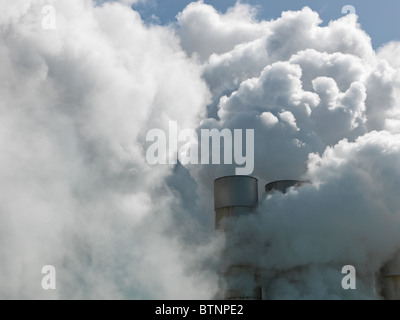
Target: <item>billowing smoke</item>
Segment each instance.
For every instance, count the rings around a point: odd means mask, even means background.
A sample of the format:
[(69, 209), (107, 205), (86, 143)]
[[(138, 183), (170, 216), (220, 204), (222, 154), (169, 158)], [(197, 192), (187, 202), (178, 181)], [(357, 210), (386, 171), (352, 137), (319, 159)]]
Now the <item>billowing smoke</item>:
[[(283, 12), (281, 18), (269, 21), (257, 21), (253, 7), (239, 3), (223, 15), (202, 2), (192, 3), (178, 15), (176, 24), (167, 26), (145, 25), (130, 5), (133, 1), (110, 2), (82, 0), (69, 3), (59, 0), (50, 2), (56, 10), (56, 29), (43, 28), (43, 7), (50, 3), (43, 0), (0, 3), (0, 135), (2, 150), (0, 173), (0, 212), (1, 298), (212, 298), (218, 290), (217, 257), (224, 243), (223, 235), (213, 232), (212, 184), (216, 177), (234, 173), (235, 165), (150, 165), (146, 158), (146, 133), (155, 127), (168, 132), (169, 121), (176, 121), (181, 128), (255, 129), (254, 175), (262, 182), (284, 179), (307, 179), (313, 183), (283, 195), (278, 192), (262, 203), (256, 214), (234, 221), (234, 231), (226, 236), (237, 239), (251, 236), (252, 242), (240, 242), (233, 248), (232, 259), (251, 261), (260, 268), (267, 298), (371, 298), (370, 279), (400, 248), (400, 216), (397, 192), (400, 179), (400, 82), (399, 43), (390, 43), (376, 51), (354, 16), (346, 16), (323, 27), (317, 13), (308, 8), (295, 12)], [(356, 293), (345, 292), (340, 286), (341, 266), (353, 264), (362, 276)], [(44, 291), (41, 287), (41, 267), (47, 264), (55, 265), (57, 272), (57, 291)]]
[[(195, 35), (187, 35), (189, 23), (203, 25), (202, 34), (219, 45), (214, 51), (207, 47), (208, 52), (212, 52), (204, 64), (204, 75), (214, 97), (208, 108), (209, 119), (202, 122), (201, 128), (255, 129), (255, 169), (253, 175), (263, 182), (288, 179), (308, 180), (312, 183), (284, 194), (273, 194), (263, 201), (255, 214), (233, 221), (228, 238), (231, 265), (252, 265), (259, 268), (265, 298), (318, 298), (327, 299), (350, 298), (378, 298), (380, 293), (375, 281), (381, 267), (400, 250), (400, 208), (398, 200), (400, 143), (399, 129), (400, 119), (400, 72), (398, 60), (399, 43), (390, 43), (375, 52), (368, 35), (361, 29), (356, 16), (348, 15), (321, 28), (318, 14), (308, 8), (295, 12), (283, 12), (281, 18), (265, 23), (252, 20), (247, 7), (238, 5), (230, 12), (217, 18), (212, 8), (197, 3), (184, 10), (179, 19), (184, 36), (191, 40)], [(229, 15), (241, 9), (243, 13), (243, 31), (253, 29), (252, 35), (258, 35), (259, 28), (263, 29), (262, 36), (232, 44), (230, 49), (224, 39), (230, 37), (214, 29), (229, 30)], [(232, 165), (218, 166), (194, 166), (189, 169), (200, 185), (205, 198), (211, 197), (210, 178), (234, 173)], [(341, 268), (346, 265), (354, 265), (358, 273), (358, 290), (343, 291)], [(205, 52), (184, 40), (183, 45), (188, 54), (199, 49), (199, 56), (204, 59)], [(185, 17), (197, 16), (196, 20)], [(227, 49), (222, 52), (221, 44)]]
[[(3, 2), (0, 41), (1, 158), (0, 232), (1, 276), (0, 297), (8, 298), (211, 298), (215, 289), (215, 273), (203, 266), (205, 260), (212, 266), (215, 246), (206, 234), (209, 230), (197, 226), (199, 220), (188, 215), (176, 188), (170, 187), (167, 179), (174, 174), (173, 166), (150, 166), (145, 159), (145, 134), (152, 128), (168, 129), (168, 120), (178, 121), (182, 126), (195, 127), (210, 98), (210, 93), (201, 77), (201, 67), (185, 55), (174, 32), (166, 28), (143, 25), (139, 15), (128, 6), (117, 3), (96, 5), (90, 1), (52, 1), (56, 12), (56, 29), (48, 30), (42, 28), (42, 9), (47, 1)], [(46, 264), (54, 265), (57, 272), (57, 290), (45, 292), (41, 286), (41, 268)], [(190, 179), (186, 179), (187, 190), (195, 192), (196, 185), (190, 188)], [(188, 240), (189, 233), (198, 235)]]

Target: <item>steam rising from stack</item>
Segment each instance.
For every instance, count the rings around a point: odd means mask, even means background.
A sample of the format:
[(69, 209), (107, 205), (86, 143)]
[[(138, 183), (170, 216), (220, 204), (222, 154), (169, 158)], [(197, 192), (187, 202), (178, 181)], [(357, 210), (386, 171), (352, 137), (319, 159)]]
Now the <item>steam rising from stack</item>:
[[(57, 29), (49, 31), (41, 28), (43, 0), (18, 0), (0, 2), (0, 146), (0, 189), (0, 298), (50, 298), (211, 299), (224, 288), (219, 286), (219, 253), (229, 246), (226, 267), (244, 265), (257, 268), (238, 281), (249, 285), (249, 275), (263, 285), (263, 298), (321, 299), (380, 298), (380, 290), (373, 294), (369, 275), (376, 274), (400, 252), (400, 80), (399, 43), (393, 42), (376, 51), (354, 15), (343, 17), (323, 27), (317, 13), (308, 8), (285, 12), (276, 20), (260, 21), (255, 18), (255, 8), (239, 3), (225, 13), (219, 13), (212, 6), (199, 2), (190, 4), (179, 14), (176, 24), (165, 27), (143, 23), (139, 14), (128, 5), (131, 1), (104, 3), (89, 1), (52, 1), (57, 13)], [(284, 193), (276, 192), (263, 196), (253, 214), (237, 215), (223, 227), (230, 232), (214, 232), (213, 200), (213, 179), (234, 174), (234, 165), (152, 166), (146, 162), (146, 132), (156, 127), (168, 131), (169, 121), (177, 121), (179, 128), (255, 129), (255, 169), (252, 175), (260, 179), (260, 184), (281, 179), (295, 179), (312, 182)], [(354, 265), (360, 275), (355, 291), (341, 289), (340, 267), (348, 264)], [(53, 264), (57, 271), (57, 291), (45, 292), (40, 287), (42, 265)], [(383, 276), (394, 276), (389, 269)]]
[[(230, 233), (229, 222), (233, 219), (252, 214), (258, 204), (258, 179), (248, 176), (228, 176), (219, 178), (214, 181), (214, 196), (215, 224), (216, 228)], [(230, 251), (234, 251), (238, 241), (240, 243), (252, 242), (251, 238), (236, 237), (235, 242), (231, 243), (228, 240), (223, 254), (221, 258), (224, 262), (225, 269), (221, 270), (225, 281), (223, 292), (221, 292), (219, 298), (229, 299), (243, 299), (258, 300), (262, 299), (262, 290), (259, 278), (259, 269), (250, 261), (237, 261), (231, 265)], [(276, 191), (285, 193), (288, 188), (304, 185), (304, 181), (292, 180), (269, 182), (265, 187), (266, 194)]]
[[(215, 220), (215, 228), (229, 233), (229, 220), (235, 218), (252, 213), (258, 204), (258, 180), (249, 176), (228, 176), (214, 180), (214, 198)], [(230, 264), (230, 251), (234, 250), (235, 243), (227, 242), (221, 258), (224, 263), (221, 272), (225, 281), (224, 288), (217, 298), (232, 299), (246, 299), (257, 300), (261, 299), (261, 287), (257, 283), (258, 279), (256, 267), (243, 261), (238, 263)], [(245, 241), (249, 239), (241, 239), (238, 241)]]
[[(270, 283), (284, 281), (294, 287), (307, 287), (308, 284), (304, 282), (304, 276), (308, 273), (307, 266), (298, 265), (291, 267), (281, 268), (278, 272), (259, 264), (257, 257), (243, 254), (243, 247), (249, 249), (252, 254), (256, 245), (260, 245), (259, 239), (252, 238), (252, 230), (245, 232), (237, 232), (241, 227), (241, 223), (236, 230), (232, 226), (237, 218), (248, 219), (255, 211), (256, 201), (258, 193), (257, 179), (249, 176), (229, 176), (214, 180), (214, 191), (216, 222), (216, 228), (226, 232), (228, 241), (221, 259), (226, 270), (222, 275), (224, 279), (223, 291), (217, 298), (232, 299), (251, 299), (274, 298), (275, 294), (271, 294), (275, 288)], [(360, 268), (356, 280), (360, 282), (363, 293), (372, 298), (378, 298), (380, 295), (386, 299), (400, 299), (400, 255), (397, 255), (379, 271), (373, 272)], [(299, 180), (283, 180), (269, 183), (265, 185), (265, 194), (264, 201), (268, 207), (268, 200), (277, 192), (283, 195), (307, 183)], [(332, 261), (330, 268), (336, 267), (338, 272), (343, 266)], [(266, 251), (275, 244), (265, 242), (263, 247)], [(336, 280), (341, 283), (337, 271)], [(236, 251), (242, 252), (235, 256)], [(352, 297), (359, 297), (358, 293)], [(284, 250), (282, 255), (285, 260)], [(269, 279), (264, 278), (269, 274)]]

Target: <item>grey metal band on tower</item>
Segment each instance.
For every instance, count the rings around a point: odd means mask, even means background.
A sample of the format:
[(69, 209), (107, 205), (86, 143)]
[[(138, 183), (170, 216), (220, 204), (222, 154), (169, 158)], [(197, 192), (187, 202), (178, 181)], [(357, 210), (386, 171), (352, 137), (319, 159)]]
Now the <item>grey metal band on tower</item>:
[(249, 176), (242, 176), (239, 175), (235, 176), (227, 176), (219, 178), (214, 181), (214, 199), (215, 221), (215, 225), (216, 229), (222, 229), (226, 228), (222, 224), (223, 219), (228, 217), (244, 215), (250, 213), (258, 204), (258, 181), (256, 178)]
[(296, 180), (281, 180), (277, 181), (271, 182), (265, 185), (265, 192), (267, 193), (275, 190), (279, 191), (283, 193), (286, 193), (288, 188), (293, 187), (297, 187), (301, 186), (306, 183), (308, 183), (306, 181)]

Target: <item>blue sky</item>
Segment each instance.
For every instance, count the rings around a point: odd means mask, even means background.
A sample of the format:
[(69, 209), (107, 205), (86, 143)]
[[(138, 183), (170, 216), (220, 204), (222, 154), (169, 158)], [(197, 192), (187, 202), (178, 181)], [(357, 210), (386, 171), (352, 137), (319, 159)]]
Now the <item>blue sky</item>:
[[(290, 0), (272, 1), (250, 0), (242, 0), (242, 3), (248, 3), (258, 7), (258, 19), (268, 19), (280, 17), (282, 11), (300, 9), (305, 6), (309, 6), (314, 10), (319, 12), (324, 24), (327, 24), (331, 20), (336, 19), (342, 16), (342, 8), (346, 5), (353, 5), (359, 18), (359, 21), (366, 32), (371, 36), (373, 45), (376, 48), (387, 42), (394, 40), (400, 40), (400, 0), (383, 0), (379, 1), (373, 0), (307, 0)], [(134, 8), (141, 13), (143, 19), (149, 21), (152, 15), (158, 16), (161, 24), (166, 24), (175, 21), (175, 17), (191, 0), (147, 0), (147, 1), (134, 5)], [(212, 5), (218, 10), (223, 12), (229, 7), (234, 5), (237, 0), (218, 0), (214, 1), (206, 0), (204, 2)]]

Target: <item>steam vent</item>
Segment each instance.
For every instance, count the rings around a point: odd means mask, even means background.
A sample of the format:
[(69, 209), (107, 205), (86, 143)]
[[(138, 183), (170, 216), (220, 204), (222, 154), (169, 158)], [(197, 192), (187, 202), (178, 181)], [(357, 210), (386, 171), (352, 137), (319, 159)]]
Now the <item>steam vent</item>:
[(215, 224), (217, 230), (223, 228), (221, 219), (225, 217), (237, 216), (251, 212), (258, 204), (258, 179), (248, 176), (227, 176), (225, 177), (219, 178), (214, 181), (214, 196)]
[[(236, 217), (243, 215), (252, 214), (258, 206), (258, 180), (250, 176), (238, 176), (227, 176), (219, 178), (214, 181), (214, 199), (215, 221), (215, 228), (224, 232), (229, 233), (229, 228), (226, 223), (232, 217)], [(221, 259), (225, 262), (225, 266), (219, 270), (226, 282), (224, 290), (218, 294), (217, 299), (236, 300), (261, 300), (263, 297), (262, 288), (259, 278), (259, 272), (257, 267), (248, 262), (243, 264), (229, 263), (229, 248), (236, 244), (227, 242), (225, 250)], [(400, 252), (382, 268), (380, 274), (374, 275), (372, 283), (373, 291), (377, 293), (377, 299), (382, 298), (392, 300), (400, 300)], [(295, 180), (281, 180), (268, 183), (265, 186), (265, 194), (277, 192), (286, 193), (290, 187), (296, 188), (310, 182)], [(251, 239), (240, 239), (237, 241), (251, 241)]]
[(275, 191), (279, 191), (283, 193), (286, 193), (287, 189), (289, 189), (291, 187), (297, 187), (301, 186), (306, 183), (305, 181), (295, 180), (279, 180), (281, 181), (276, 181), (269, 183), (265, 185), (265, 192), (267, 193)]
[(400, 300), (400, 252), (398, 252), (392, 260), (382, 268), (381, 272), (380, 279), (381, 292), (384, 298), (390, 300)]
[[(230, 218), (252, 213), (258, 204), (258, 179), (248, 176), (227, 176), (214, 180), (214, 195), (215, 225), (216, 229), (222, 230), (226, 232), (230, 232), (224, 223)], [(256, 267), (247, 264), (233, 265), (227, 267), (221, 271), (226, 282), (227, 288), (217, 296), (218, 299), (234, 300), (262, 300), (261, 286), (258, 283), (258, 277)], [(225, 252), (223, 259), (229, 259), (229, 252)], [(232, 245), (227, 243), (227, 250)]]

